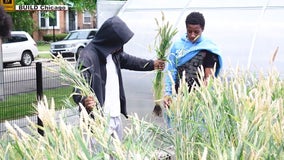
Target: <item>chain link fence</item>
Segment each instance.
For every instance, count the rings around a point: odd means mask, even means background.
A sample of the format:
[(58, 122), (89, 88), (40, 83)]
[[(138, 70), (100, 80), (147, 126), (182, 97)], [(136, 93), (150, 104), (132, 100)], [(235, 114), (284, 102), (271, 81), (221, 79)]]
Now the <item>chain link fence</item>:
[(36, 65), (31, 66), (27, 67), (21, 67), (5, 68), (0, 75), (3, 75), (2, 80), (0, 83), (1, 90), (0, 95), (0, 133), (5, 132), (6, 129), (4, 123), (7, 120), (11, 124), (16, 124), (21, 127), (28, 126), (27, 122), (25, 119), (25, 115), (28, 115), (32, 121), (36, 122), (38, 121), (34, 106), (35, 106), (39, 94), (47, 95), (49, 91), (50, 92), (59, 99), (63, 99), (69, 96), (72, 91), (62, 94), (62, 92), (57, 92), (54, 90), (64, 87), (70, 87), (61, 81), (59, 75), (55, 73), (49, 71), (48, 68), (54, 68), (58, 67), (53, 64), (46, 62), (37, 62)]

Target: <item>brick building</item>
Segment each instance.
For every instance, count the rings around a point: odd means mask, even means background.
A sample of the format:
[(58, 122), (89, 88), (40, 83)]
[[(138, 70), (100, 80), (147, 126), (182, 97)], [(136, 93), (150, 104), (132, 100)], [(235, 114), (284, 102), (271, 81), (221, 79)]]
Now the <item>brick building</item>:
[(44, 15), (47, 13), (43, 11), (38, 11), (33, 13), (33, 18), (35, 22), (35, 25), (38, 29), (33, 33), (33, 37), (36, 41), (41, 40), (43, 40), (43, 35), (48, 34), (53, 34), (53, 31), (55, 34), (62, 33), (67, 33), (72, 30), (79, 29), (85, 29), (96, 28), (96, 13), (84, 12), (80, 12), (74, 11), (70, 6), (68, 11), (53, 11), (54, 17), (54, 19), (53, 19)]

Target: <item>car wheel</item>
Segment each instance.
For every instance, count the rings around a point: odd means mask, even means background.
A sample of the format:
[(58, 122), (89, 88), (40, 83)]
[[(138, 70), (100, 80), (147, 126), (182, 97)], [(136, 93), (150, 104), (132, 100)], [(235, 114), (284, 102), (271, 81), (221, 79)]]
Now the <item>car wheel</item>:
[(75, 56), (76, 61), (79, 57), (79, 56), (83, 49), (83, 47), (79, 47)]
[(24, 51), (22, 55), (22, 57), (20, 63), (22, 66), (30, 66), (33, 60), (33, 58), (31, 52), (27, 51)]

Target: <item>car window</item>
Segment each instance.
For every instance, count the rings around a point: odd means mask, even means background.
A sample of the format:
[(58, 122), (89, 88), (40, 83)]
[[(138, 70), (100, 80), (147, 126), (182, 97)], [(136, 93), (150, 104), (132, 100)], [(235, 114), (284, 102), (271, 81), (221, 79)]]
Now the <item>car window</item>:
[(78, 32), (70, 32), (65, 39), (68, 40), (72, 40), (77, 39), (78, 35)]
[(2, 38), (2, 42), (3, 44), (8, 42), (8, 38)]
[(81, 31), (83, 32), (78, 32), (79, 34), (78, 35), (78, 39), (87, 39), (89, 32), (90, 31)]
[(21, 42), (26, 41), (29, 39), (25, 36), (27, 35), (21, 34), (12, 34), (10, 38), (5, 38), (3, 39), (3, 43), (8, 43)]
[(88, 39), (91, 39), (95, 37), (96, 31), (91, 31), (89, 34)]
[(76, 32), (71, 32), (66, 36), (65, 40), (69, 40), (82, 39), (89, 39), (93, 37), (94, 37), (94, 36), (96, 32), (94, 31), (89, 32), (91, 31), (74, 31)]

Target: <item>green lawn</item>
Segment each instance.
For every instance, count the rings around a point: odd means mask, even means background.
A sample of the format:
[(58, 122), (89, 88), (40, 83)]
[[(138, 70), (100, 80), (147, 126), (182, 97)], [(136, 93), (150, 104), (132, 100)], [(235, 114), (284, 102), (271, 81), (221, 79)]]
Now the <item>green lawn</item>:
[[(26, 93), (12, 96), (8, 97), (3, 101), (0, 101), (0, 122), (5, 121), (3, 120), (8, 120), (20, 118), (27, 116), (29, 116), (35, 114), (35, 108), (32, 106), (36, 104), (36, 92), (29, 92), (31, 93)], [(59, 88), (47, 90), (44, 91), (44, 94), (47, 98), (50, 104), (51, 97), (52, 98), (54, 98), (56, 110), (62, 109), (63, 106), (66, 107), (64, 104), (65, 104), (64, 100), (68, 99), (69, 96), (72, 92), (72, 88), (70, 87), (61, 87)], [(72, 102), (73, 106), (76, 106), (72, 99), (69, 99)]]
[(38, 44), (38, 50), (41, 51), (49, 51), (50, 47), (50, 44)]
[[(45, 44), (41, 43), (37, 45), (39, 46), (38, 47), (39, 55), (35, 58), (40, 59), (44, 58), (45, 59), (52, 58), (49, 52), (50, 46), (50, 44), (48, 43), (43, 43)], [(45, 53), (40, 53), (43, 52)]]
[(41, 53), (35, 58), (38, 59), (48, 59), (52, 58), (51, 54), (49, 53)]

